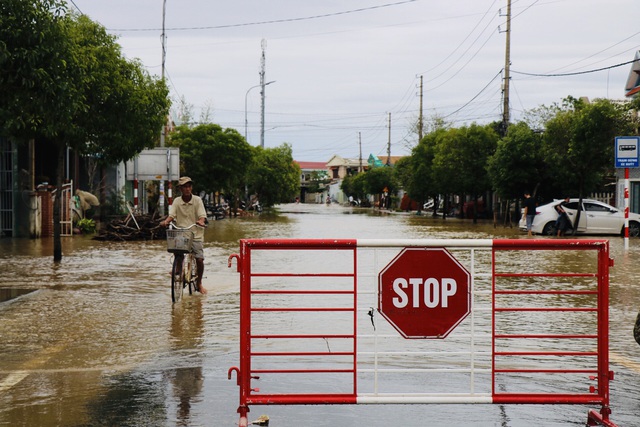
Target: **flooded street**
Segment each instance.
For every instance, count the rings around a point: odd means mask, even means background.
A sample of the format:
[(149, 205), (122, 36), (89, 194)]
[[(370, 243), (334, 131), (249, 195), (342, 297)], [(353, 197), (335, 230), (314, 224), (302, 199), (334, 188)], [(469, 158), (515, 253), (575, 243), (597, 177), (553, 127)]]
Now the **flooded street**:
[[(456, 239), (527, 238), (516, 229), (484, 223), (401, 214), (388, 214), (326, 205), (283, 205), (280, 214), (211, 222), (205, 236), (205, 276), (203, 283), (210, 293), (206, 296), (185, 296), (183, 301), (172, 306), (170, 288), (171, 257), (164, 241), (138, 242), (98, 242), (84, 236), (63, 239), (63, 261), (58, 265), (52, 263), (52, 240), (0, 239), (0, 263), (3, 273), (0, 308), (0, 426), (233, 426), (238, 424), (238, 388), (235, 377), (227, 379), (228, 369), (239, 364), (239, 274), (227, 265), (229, 255), (239, 252), (240, 238), (325, 238), (390, 239), (439, 238)], [(584, 426), (588, 409), (600, 409), (578, 405), (551, 406), (474, 404), (468, 405), (251, 406), (249, 421), (267, 413), (272, 427), (295, 426), (390, 426), (463, 425), (512, 427), (519, 426)], [(620, 237), (610, 235), (611, 256), (615, 261), (610, 278), (610, 360), (615, 376), (611, 386), (612, 420), (620, 426), (640, 426), (640, 348), (632, 336), (633, 323), (640, 307), (640, 239), (631, 239), (627, 253)], [(543, 254), (529, 254), (531, 262), (549, 262)]]

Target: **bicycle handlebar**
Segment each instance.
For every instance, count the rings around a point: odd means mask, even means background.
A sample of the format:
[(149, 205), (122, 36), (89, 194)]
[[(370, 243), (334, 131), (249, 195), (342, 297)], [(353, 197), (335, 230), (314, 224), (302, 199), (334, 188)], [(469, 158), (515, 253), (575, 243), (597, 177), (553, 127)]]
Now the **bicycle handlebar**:
[(169, 229), (186, 230), (188, 230), (194, 227), (207, 228), (207, 225), (206, 222), (204, 226), (198, 225), (200, 224), (195, 223), (187, 227), (178, 227), (175, 222), (176, 221), (171, 221), (168, 226)]

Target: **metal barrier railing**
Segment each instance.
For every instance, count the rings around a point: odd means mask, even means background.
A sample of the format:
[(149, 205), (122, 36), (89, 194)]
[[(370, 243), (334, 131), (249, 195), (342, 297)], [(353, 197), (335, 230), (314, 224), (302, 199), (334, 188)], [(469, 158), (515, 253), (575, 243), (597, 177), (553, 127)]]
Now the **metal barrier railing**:
[(240, 391), (240, 426), (246, 426), (249, 405), (294, 404), (472, 403), (600, 404), (600, 411), (588, 411), (588, 425), (615, 426), (609, 419), (609, 381), (614, 377), (608, 366), (608, 275), (611, 264), (608, 241), (575, 239), (461, 240), (249, 239), (240, 241), (240, 254), (233, 254), (240, 276), (240, 365), (229, 369), (229, 379), (235, 371)]

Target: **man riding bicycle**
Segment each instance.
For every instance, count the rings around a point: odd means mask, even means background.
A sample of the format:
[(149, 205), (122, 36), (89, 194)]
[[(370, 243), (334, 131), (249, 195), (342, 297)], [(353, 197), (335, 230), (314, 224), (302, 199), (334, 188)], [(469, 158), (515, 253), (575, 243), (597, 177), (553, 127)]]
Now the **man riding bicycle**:
[(179, 178), (178, 187), (181, 193), (180, 197), (176, 198), (170, 207), (168, 216), (161, 224), (166, 227), (175, 219), (176, 225), (181, 228), (185, 228), (190, 226), (195, 223), (201, 227), (195, 227), (192, 248), (197, 265), (197, 289), (202, 294), (206, 294), (207, 290), (203, 287), (201, 283), (204, 271), (204, 254), (203, 250), (204, 230), (207, 214), (202, 199), (197, 196), (192, 194), (193, 186), (193, 182), (189, 177), (185, 176)]

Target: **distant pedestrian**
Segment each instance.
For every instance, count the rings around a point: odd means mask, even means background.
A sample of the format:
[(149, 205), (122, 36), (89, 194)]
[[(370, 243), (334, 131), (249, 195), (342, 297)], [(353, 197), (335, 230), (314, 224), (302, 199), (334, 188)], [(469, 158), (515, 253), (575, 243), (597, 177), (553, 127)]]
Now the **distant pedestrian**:
[(533, 236), (532, 227), (533, 223), (536, 213), (536, 206), (535, 199), (532, 198), (530, 192), (525, 192), (524, 195), (525, 199), (524, 200), (524, 213), (526, 221), (526, 225), (528, 236)]

